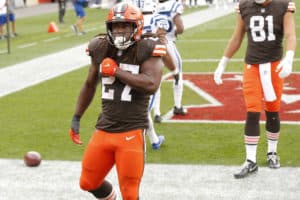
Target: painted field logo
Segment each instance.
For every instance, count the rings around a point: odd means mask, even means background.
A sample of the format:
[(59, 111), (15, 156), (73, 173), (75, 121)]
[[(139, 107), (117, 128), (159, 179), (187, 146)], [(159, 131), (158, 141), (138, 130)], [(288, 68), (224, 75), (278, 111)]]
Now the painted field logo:
[[(245, 107), (242, 90), (242, 74), (225, 73), (223, 76), (223, 84), (218, 86), (213, 82), (213, 74), (184, 74), (184, 84), (203, 98), (207, 100), (208, 103), (203, 105), (185, 105), (188, 109), (188, 114), (185, 116), (174, 116), (170, 115), (170, 111), (166, 116), (168, 122), (176, 121), (187, 122), (220, 122), (239, 123), (245, 121)], [(300, 89), (299, 85), (300, 81), (300, 73), (294, 73), (285, 80), (284, 89), (281, 106), (281, 119), (283, 123), (300, 123)], [(262, 110), (261, 120), (265, 120), (264, 112)]]

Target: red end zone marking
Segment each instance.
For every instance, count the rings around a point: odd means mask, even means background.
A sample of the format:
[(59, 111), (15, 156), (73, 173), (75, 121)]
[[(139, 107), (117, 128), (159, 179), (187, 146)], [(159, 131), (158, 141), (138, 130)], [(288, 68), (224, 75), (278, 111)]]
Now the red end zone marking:
[[(246, 113), (242, 89), (242, 74), (227, 73), (223, 75), (223, 84), (218, 86), (213, 82), (213, 74), (184, 74), (184, 80), (186, 86), (192, 85), (194, 89), (192, 90), (201, 90), (208, 95), (199, 95), (205, 98), (208, 96), (220, 103), (219, 105), (210, 102), (204, 105), (185, 105), (188, 109), (188, 114), (185, 116), (172, 116), (169, 120), (184, 121), (221, 121), (244, 122)], [(284, 89), (281, 106), (281, 113), (280, 115), (281, 121), (295, 123), (299, 123), (300, 119), (300, 87), (296, 85), (300, 83), (300, 74), (291, 74), (285, 81)], [(261, 119), (265, 121), (265, 115), (263, 110), (262, 112)]]

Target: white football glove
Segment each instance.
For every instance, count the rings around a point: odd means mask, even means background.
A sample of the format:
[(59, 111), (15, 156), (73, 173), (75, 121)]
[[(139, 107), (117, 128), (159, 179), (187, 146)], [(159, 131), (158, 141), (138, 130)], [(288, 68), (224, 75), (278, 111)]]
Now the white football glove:
[(224, 56), (223, 56), (221, 60), (219, 61), (218, 66), (214, 73), (214, 80), (217, 85), (219, 85), (223, 83), (221, 78), (224, 71), (226, 67), (228, 62), (229, 62), (229, 58), (228, 58)]
[(276, 69), (276, 72), (279, 72), (279, 77), (281, 78), (285, 78), (290, 75), (292, 71), (292, 67), (294, 55), (294, 51), (293, 51), (290, 50), (286, 52), (286, 55), (281, 61), (278, 65)]

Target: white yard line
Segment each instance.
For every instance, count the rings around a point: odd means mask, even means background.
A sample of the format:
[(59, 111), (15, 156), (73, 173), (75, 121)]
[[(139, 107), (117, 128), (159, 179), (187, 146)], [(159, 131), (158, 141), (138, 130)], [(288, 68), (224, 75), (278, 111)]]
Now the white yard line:
[[(244, 179), (239, 180), (233, 179), (233, 174), (240, 169), (236, 166), (195, 165), (175, 165), (153, 164), (146, 164), (141, 186), (140, 191), (141, 200), (200, 200), (280, 200), (284, 199), (293, 200), (300, 200), (300, 179), (295, 177), (300, 177), (300, 168), (285, 167), (275, 170), (264, 167), (259, 167), (258, 173)], [(22, 199), (31, 200), (72, 200), (70, 199), (83, 200), (94, 199), (91, 194), (80, 190), (78, 183), (79, 179), (81, 162), (59, 161), (50, 161), (44, 160), (40, 166), (36, 168), (31, 168), (25, 167), (22, 160), (16, 160), (0, 159), (0, 175), (1, 179), (0, 184), (0, 200)], [(109, 174), (108, 178), (113, 184), (118, 192), (120, 200), (120, 195), (115, 168)]]
[[(25, 62), (10, 66), (0, 69), (0, 97), (4, 96), (31, 86), (61, 75), (89, 64), (89, 58), (85, 55), (85, 51), (86, 45), (80, 45), (80, 46), (69, 49), (56, 53), (34, 59)], [(222, 16), (226, 15), (234, 11), (233, 6), (225, 11), (220, 9), (217, 13), (214, 7), (206, 10), (197, 12), (187, 15), (183, 15), (183, 20), (186, 29), (188, 29), (201, 24)], [(24, 49), (27, 46), (23, 46)]]
[(12, 66), (0, 69), (0, 97), (23, 89), (42, 82), (56, 77), (66, 73), (80, 68), (85, 65), (89, 62), (89, 57), (85, 55), (85, 51), (87, 44), (85, 44), (53, 54), (41, 57)]

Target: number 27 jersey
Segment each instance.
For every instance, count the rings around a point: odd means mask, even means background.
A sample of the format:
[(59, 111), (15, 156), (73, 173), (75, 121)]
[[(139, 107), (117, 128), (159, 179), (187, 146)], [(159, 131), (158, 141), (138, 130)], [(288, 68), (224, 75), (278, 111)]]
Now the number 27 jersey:
[[(134, 89), (116, 77), (101, 77), (102, 87), (101, 93), (102, 105), (102, 112), (97, 121), (96, 128), (100, 130), (116, 133), (137, 129), (144, 129), (148, 127), (148, 105), (150, 94)], [(121, 53), (107, 41), (106, 37), (95, 37), (90, 43), (88, 49), (89, 54), (91, 57), (93, 62), (98, 69), (100, 64), (104, 58), (109, 57), (116, 61), (120, 68), (133, 74), (139, 74), (141, 70), (143, 63), (151, 57), (160, 57), (162, 56), (160, 48), (164, 48), (165, 53), (165, 46), (160, 44), (159, 40), (145, 39), (140, 40)]]

